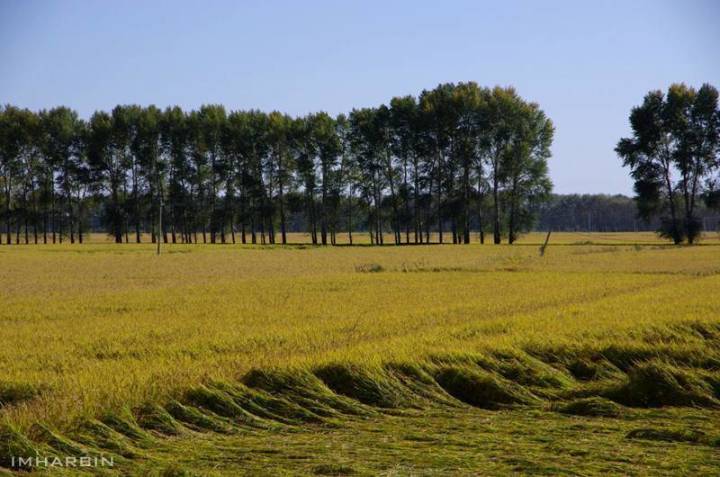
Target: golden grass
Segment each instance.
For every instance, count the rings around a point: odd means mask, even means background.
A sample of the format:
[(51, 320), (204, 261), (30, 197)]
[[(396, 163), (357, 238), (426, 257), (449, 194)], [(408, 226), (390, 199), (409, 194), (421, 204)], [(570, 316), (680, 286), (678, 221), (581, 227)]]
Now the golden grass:
[[(434, 354), (522, 348), (644, 346), (650, 330), (690, 321), (717, 321), (720, 314), (720, 248), (709, 238), (699, 247), (669, 247), (644, 234), (593, 235), (591, 241), (602, 245), (556, 246), (584, 242), (582, 234), (555, 234), (545, 257), (540, 257), (536, 246), (324, 247), (290, 247), (167, 245), (159, 258), (151, 244), (102, 244), (0, 247), (0, 382), (30, 384), (41, 390), (40, 397), (0, 409), (4, 418), (25, 428), (39, 420), (63, 428), (79, 417), (165, 399), (199, 383), (215, 379), (237, 379), (252, 368), (311, 366), (332, 362), (414, 361)], [(543, 234), (530, 234), (521, 243), (539, 244)], [(681, 352), (692, 344), (662, 343)], [(648, 245), (625, 245), (640, 240)]]

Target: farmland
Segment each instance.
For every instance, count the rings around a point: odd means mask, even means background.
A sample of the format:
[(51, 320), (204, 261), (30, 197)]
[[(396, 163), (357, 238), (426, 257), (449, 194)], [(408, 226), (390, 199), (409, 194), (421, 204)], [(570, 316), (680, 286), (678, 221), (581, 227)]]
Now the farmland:
[(543, 257), (537, 252), (544, 235), (529, 234), (514, 245), (312, 247), (298, 234), (289, 246), (166, 244), (158, 257), (153, 244), (108, 244), (101, 235), (82, 245), (6, 246), (0, 248), (0, 409), (0, 468), (10, 466), (9, 456), (36, 451), (46, 455), (87, 454), (116, 456), (113, 473), (142, 474), (159, 469), (169, 475), (259, 473), (424, 475), (525, 472), (554, 473), (658, 473), (681, 470), (694, 473), (718, 472), (720, 382), (720, 243), (714, 234), (692, 247), (667, 246), (652, 234), (557, 234)]

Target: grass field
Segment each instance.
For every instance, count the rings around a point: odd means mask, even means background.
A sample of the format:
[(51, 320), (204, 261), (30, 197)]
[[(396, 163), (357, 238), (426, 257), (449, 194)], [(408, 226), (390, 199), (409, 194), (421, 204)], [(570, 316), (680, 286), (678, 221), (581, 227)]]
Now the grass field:
[[(720, 247), (717, 234), (707, 236), (698, 247), (672, 247), (650, 234), (555, 234), (544, 257), (537, 252), (544, 234), (530, 234), (513, 246), (312, 247), (298, 234), (290, 246), (168, 245), (158, 258), (151, 244), (109, 245), (101, 235), (83, 245), (1, 246), (0, 256), (0, 469), (12, 467), (12, 455), (105, 455), (114, 457), (113, 468), (85, 471), (138, 475), (346, 475), (462, 475), (522, 473), (557, 474), (716, 474), (720, 472)], [(51, 473), (74, 475), (82, 469), (65, 468)]]

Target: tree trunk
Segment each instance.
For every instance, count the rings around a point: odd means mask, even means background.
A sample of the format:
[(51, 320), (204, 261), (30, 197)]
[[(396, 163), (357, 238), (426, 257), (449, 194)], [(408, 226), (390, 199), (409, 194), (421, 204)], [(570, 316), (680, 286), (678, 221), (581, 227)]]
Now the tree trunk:
[(681, 237), (679, 233), (679, 225), (677, 219), (677, 215), (675, 202), (674, 198), (672, 185), (670, 179), (669, 159), (665, 161), (664, 168), (664, 175), (667, 191), (671, 215), (672, 224), (673, 230), (671, 231), (673, 240), (676, 245), (682, 242)]
[(422, 243), (422, 233), (419, 215), (419, 173), (418, 169), (419, 165), (417, 156), (415, 156), (413, 163), (413, 177), (414, 181), (413, 202), (414, 228), (414, 240), (417, 245), (418, 242)]
[(286, 221), (284, 206), (284, 188), (282, 180), (282, 176), (280, 176), (279, 183), (279, 194), (278, 198), (279, 202), (280, 224), (281, 232), (281, 240), (283, 245), (287, 244)]
[(497, 175), (497, 171), (495, 171), (493, 179), (493, 238), (494, 244), (501, 244), (500, 225), (499, 202), (499, 183)]

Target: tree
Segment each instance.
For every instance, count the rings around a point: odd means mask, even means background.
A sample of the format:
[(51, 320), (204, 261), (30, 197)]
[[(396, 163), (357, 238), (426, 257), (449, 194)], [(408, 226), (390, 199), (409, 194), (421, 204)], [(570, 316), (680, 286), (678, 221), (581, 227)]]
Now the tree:
[(355, 156), (360, 173), (359, 180), (359, 186), (368, 208), (368, 229), (370, 233), (371, 243), (383, 244), (382, 196), (383, 196), (385, 173), (384, 159), (387, 155), (387, 149), (389, 145), (383, 132), (383, 119), (380, 112), (377, 108), (364, 108), (362, 109), (354, 109), (349, 115), (350, 131), (350, 146)]
[(656, 215), (660, 215), (662, 224), (659, 231), (661, 235), (672, 239), (676, 245), (686, 239), (693, 244), (701, 232), (701, 223), (697, 218), (695, 212), (697, 200), (703, 180), (717, 164), (718, 125), (718, 92), (713, 86), (705, 85), (698, 91), (683, 84), (673, 84), (665, 95), (659, 91), (652, 91), (646, 95), (642, 105), (632, 109), (629, 119), (634, 137), (621, 139), (615, 150), (623, 160), (623, 165), (629, 167), (635, 183), (636, 200), (640, 217), (647, 220)]
[(313, 245), (318, 244), (317, 227), (316, 198), (317, 179), (315, 158), (317, 154), (317, 145), (314, 139), (314, 125), (311, 116), (295, 119), (292, 125), (292, 145), (297, 173), (297, 181), (303, 190), (303, 199), (308, 230)]
[(104, 112), (97, 112), (92, 115), (88, 124), (86, 146), (92, 181), (95, 185), (95, 191), (99, 194), (108, 193), (108, 202), (104, 212), (104, 219), (109, 228), (109, 232), (113, 235), (115, 243), (122, 243), (122, 237), (124, 217), (123, 206), (121, 194), (125, 171), (125, 158), (123, 152), (117, 147), (113, 137), (113, 124), (112, 117)]
[(0, 110), (0, 180), (2, 187), (4, 206), (3, 217), (5, 224), (6, 244), (12, 244), (12, 223), (15, 222), (17, 233), (15, 243), (19, 243), (20, 226), (22, 219), (27, 225), (27, 201), (29, 190), (33, 188), (36, 175), (35, 161), (36, 155), (35, 147), (38, 136), (38, 128), (37, 117), (29, 111), (8, 105)]
[(189, 188), (191, 177), (188, 157), (189, 139), (189, 134), (187, 116), (179, 106), (166, 108), (160, 120), (160, 133), (162, 149), (162, 153), (165, 157), (164, 163), (167, 167), (168, 180), (167, 187), (167, 197), (171, 239), (172, 243), (176, 243), (178, 229), (182, 240), (186, 243), (191, 241), (189, 218), (191, 211), (192, 199)]
[(269, 180), (272, 188), (277, 187), (277, 202), (280, 221), (281, 241), (283, 245), (287, 243), (287, 226), (285, 194), (290, 183), (292, 172), (291, 156), (290, 151), (291, 147), (292, 119), (288, 116), (275, 111), (268, 115), (268, 133), (267, 140), (269, 148), (268, 164)]
[(316, 162), (311, 166), (307, 164), (306, 174), (310, 173), (310, 168), (314, 171), (319, 170), (320, 192), (320, 240), (322, 245), (327, 245), (329, 229), (329, 214), (334, 175), (341, 149), (340, 141), (337, 134), (335, 120), (324, 112), (308, 115), (308, 132), (310, 136), (311, 145), (310, 150), (314, 152)]
[(164, 236), (161, 225), (162, 206), (164, 191), (164, 175), (166, 167), (161, 152), (160, 134), (161, 130), (162, 112), (156, 107), (152, 105), (141, 110), (137, 118), (137, 134), (135, 152), (140, 168), (140, 172), (147, 187), (147, 194), (144, 201), (149, 215), (149, 228), (151, 232), (151, 243), (162, 240), (160, 236)]
[(415, 97), (410, 95), (402, 97), (395, 97), (390, 101), (391, 123), (393, 131), (392, 146), (393, 154), (399, 159), (402, 177), (402, 183), (400, 194), (404, 209), (403, 221), (405, 226), (406, 243), (410, 243), (410, 229), (412, 224), (414, 243), (422, 242), (422, 226), (420, 217), (419, 202), (421, 179), (420, 161), (421, 155), (419, 134), (420, 136), (419, 107)]
[[(460, 83), (454, 90), (451, 98), (454, 120), (457, 126), (453, 129), (452, 148), (453, 163), (457, 168), (460, 175), (460, 190), (457, 190), (461, 206), (462, 243), (470, 244), (470, 217), (473, 177), (474, 173), (482, 176), (482, 163), (478, 168), (479, 152), (479, 140), (484, 124), (483, 109), (485, 105), (484, 91), (479, 88), (474, 82)], [(453, 242), (460, 242), (455, 237)]]
[(46, 158), (58, 169), (54, 179), (58, 184), (64, 209), (59, 221), (59, 230), (60, 242), (65, 232), (69, 236), (71, 243), (75, 243), (75, 231), (77, 224), (76, 212), (74, 208), (73, 193), (73, 173), (78, 164), (82, 160), (81, 155), (82, 151), (80, 139), (84, 125), (79, 119), (76, 112), (64, 107), (59, 107), (50, 110), (43, 117), (44, 143), (46, 150)]
[(450, 153), (452, 145), (452, 139), (453, 129), (456, 125), (451, 98), (454, 88), (454, 84), (442, 84), (431, 91), (422, 91), (419, 100), (425, 126), (423, 130), (429, 155), (428, 170), (430, 177), (430, 192), (432, 196), (432, 184), (436, 185), (436, 206), (438, 239), (441, 244), (444, 240), (443, 229), (448, 197), (447, 192), (453, 185), (451, 158)]
[(196, 126), (200, 128), (198, 137), (199, 143), (197, 153), (207, 155), (205, 162), (208, 166), (207, 170), (209, 183), (209, 208), (208, 212), (210, 231), (210, 243), (216, 243), (216, 234), (220, 234), (221, 243), (225, 243), (225, 209), (218, 209), (219, 196), (224, 187), (224, 178), (226, 171), (226, 163), (221, 146), (222, 135), (225, 129), (227, 117), (224, 105), (203, 105), (198, 112), (198, 122)]
[(550, 148), (554, 132), (553, 124), (535, 104), (519, 104), (514, 122), (515, 134), (511, 145), (503, 159), (502, 174), (507, 184), (508, 220), (508, 241), (511, 245), (516, 239), (520, 230), (527, 230), (533, 223), (536, 206), (548, 199), (552, 186), (548, 174), (547, 160), (550, 156)]

